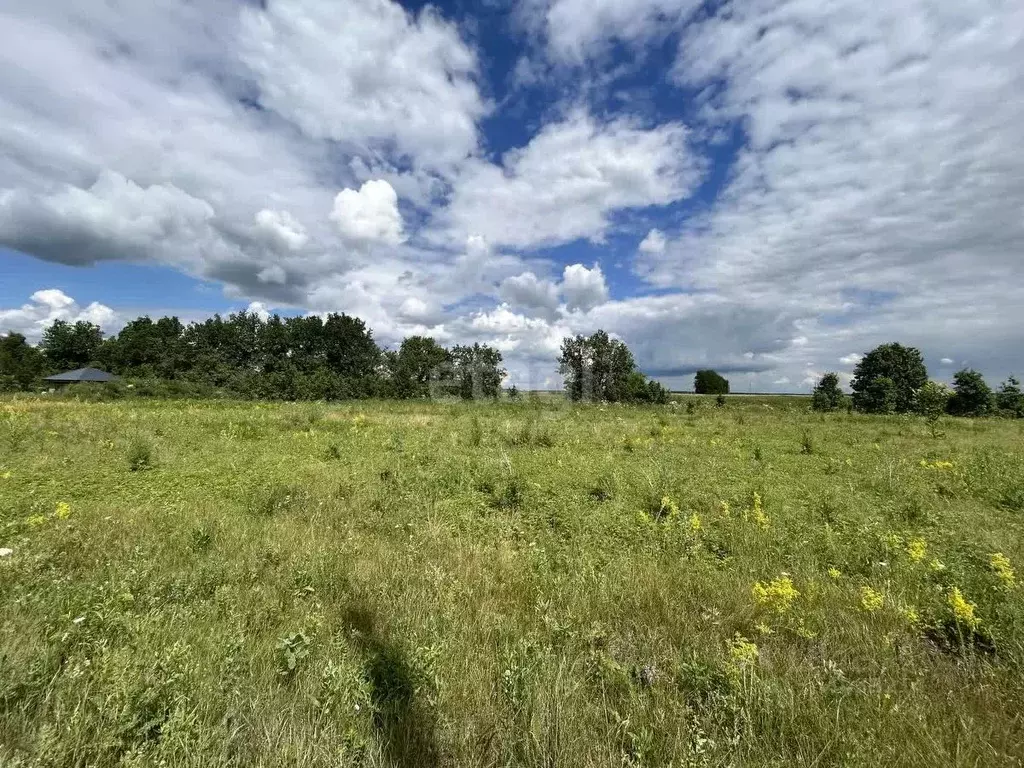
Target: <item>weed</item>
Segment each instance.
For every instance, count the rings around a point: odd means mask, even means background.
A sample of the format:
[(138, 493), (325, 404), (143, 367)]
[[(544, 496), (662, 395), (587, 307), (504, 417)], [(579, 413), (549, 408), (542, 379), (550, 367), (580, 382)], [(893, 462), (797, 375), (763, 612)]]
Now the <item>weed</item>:
[(310, 651), (308, 638), (303, 632), (298, 632), (291, 635), (280, 638), (276, 647), (278, 652), (278, 675), (287, 680), (292, 679), (298, 670), (300, 662), (308, 656)]
[(126, 457), (129, 471), (136, 472), (152, 469), (154, 465), (154, 449), (152, 443), (148, 440), (141, 437), (136, 437), (129, 445)]
[(806, 455), (810, 455), (814, 453), (814, 442), (809, 431), (805, 431), (802, 436), (801, 441), (801, 454)]

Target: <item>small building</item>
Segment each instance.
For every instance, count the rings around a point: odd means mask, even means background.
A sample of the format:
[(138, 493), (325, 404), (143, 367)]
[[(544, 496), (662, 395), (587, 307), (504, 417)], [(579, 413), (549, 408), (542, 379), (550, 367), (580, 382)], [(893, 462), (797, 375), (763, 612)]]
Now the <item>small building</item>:
[(64, 385), (81, 382), (92, 383), (105, 383), (119, 380), (117, 376), (95, 368), (87, 367), (50, 376), (44, 379), (46, 382), (59, 385)]

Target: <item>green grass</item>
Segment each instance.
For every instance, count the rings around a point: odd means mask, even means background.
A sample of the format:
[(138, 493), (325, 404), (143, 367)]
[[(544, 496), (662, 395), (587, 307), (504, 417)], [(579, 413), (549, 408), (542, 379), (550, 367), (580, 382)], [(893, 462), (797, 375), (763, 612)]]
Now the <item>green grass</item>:
[(652, 409), (565, 406), (554, 399), (503, 405), (374, 403), (319, 405), (134, 400), (91, 404), (27, 398), (0, 400), (0, 547), (13, 549), (0, 563), (0, 766), (676, 765), (725, 766), (1019, 766), (1024, 758), (1024, 588), (1001, 577), (990, 556), (1002, 552), (1024, 582), (1024, 432), (1020, 421), (946, 420), (937, 440), (920, 419), (810, 414), (800, 399), (749, 398)]

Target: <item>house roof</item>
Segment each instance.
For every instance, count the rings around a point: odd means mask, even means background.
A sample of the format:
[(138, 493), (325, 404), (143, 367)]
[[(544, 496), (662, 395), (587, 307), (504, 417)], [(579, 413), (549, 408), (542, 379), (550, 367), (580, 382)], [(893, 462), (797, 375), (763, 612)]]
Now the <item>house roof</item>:
[(45, 381), (52, 382), (108, 382), (117, 380), (118, 377), (104, 371), (94, 368), (87, 367), (50, 376), (45, 378)]

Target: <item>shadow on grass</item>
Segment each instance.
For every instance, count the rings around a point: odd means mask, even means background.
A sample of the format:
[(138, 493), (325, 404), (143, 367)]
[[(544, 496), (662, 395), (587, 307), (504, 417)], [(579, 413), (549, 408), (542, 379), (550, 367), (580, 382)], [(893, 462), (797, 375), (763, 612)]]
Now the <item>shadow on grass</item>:
[(438, 764), (438, 752), (435, 738), (433, 716), (415, 699), (415, 674), (400, 647), (388, 639), (386, 630), (381, 629), (366, 606), (358, 602), (346, 611), (345, 623), (353, 632), (354, 638), (365, 658), (364, 671), (372, 687), (371, 695), (374, 708), (374, 728), (389, 757), (395, 765), (400, 767), (425, 766), (429, 768)]

